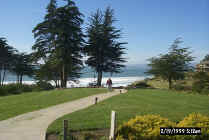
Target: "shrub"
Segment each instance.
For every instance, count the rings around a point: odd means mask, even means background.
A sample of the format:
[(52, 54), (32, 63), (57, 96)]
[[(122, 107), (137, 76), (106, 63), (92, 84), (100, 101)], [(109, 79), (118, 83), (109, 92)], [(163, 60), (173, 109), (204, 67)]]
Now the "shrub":
[(0, 87), (0, 96), (5, 96), (9, 93), (7, 91), (4, 87)]
[[(208, 116), (204, 116), (200, 114), (194, 113), (192, 113), (177, 124), (170, 122), (169, 120), (156, 115), (137, 116), (135, 119), (132, 119), (126, 123), (125, 123), (118, 128), (116, 140), (209, 140), (209, 118)], [(201, 128), (201, 135), (184, 135), (168, 136), (164, 136), (160, 135), (160, 127), (197, 127)]]
[(8, 95), (25, 93), (26, 92), (38, 91), (42, 90), (36, 85), (30, 85), (22, 84), (24, 85), (18, 84), (9, 84), (5, 85), (1, 87), (0, 88), (0, 96), (3, 96)]
[(141, 81), (135, 84), (136, 89), (137, 88), (147, 88), (151, 86), (149, 85), (145, 82), (145, 81)]
[(175, 84), (173, 87), (173, 89), (178, 90), (178, 91), (185, 90), (185, 86), (181, 84)]
[(6, 90), (8, 94), (20, 94), (22, 92), (21, 89), (21, 85), (17, 84), (7, 84), (9, 85), (4, 85), (4, 89)]
[(139, 81), (137, 82), (127, 86), (126, 89), (130, 89), (141, 88), (148, 88), (152, 87), (148, 84), (147, 83), (146, 81)]
[(33, 85), (24, 85), (26, 84), (19, 86), (21, 87), (21, 91), (24, 92), (32, 92), (34, 87)]
[(209, 87), (204, 87), (206, 88), (202, 89), (201, 94), (209, 95)]
[(186, 84), (180, 83), (176, 83), (178, 84), (173, 85), (173, 89), (177, 90), (178, 91), (186, 91), (191, 90), (191, 87), (184, 85)]
[(196, 73), (195, 73), (193, 77), (195, 81), (192, 86), (192, 90), (201, 94), (203, 93), (204, 95), (207, 90), (209, 86), (209, 75), (207, 73), (203, 72), (198, 72)]
[(194, 82), (192, 86), (192, 90), (195, 92), (201, 93), (202, 89), (204, 89), (205, 85), (200, 81), (195, 81), (197, 82)]
[(160, 135), (160, 127), (173, 127), (176, 125), (173, 123), (165, 118), (163, 118), (157, 115), (146, 115), (144, 116), (138, 116), (134, 119), (132, 119), (126, 123), (125, 123), (118, 128), (117, 135), (117, 140), (142, 140), (140, 139), (147, 140), (170, 140), (174, 138), (171, 136), (166, 136)]
[(201, 133), (203, 134), (194, 136), (189, 135), (183, 136), (177, 136), (175, 137), (179, 140), (208, 140), (209, 138), (209, 117), (201, 115), (201, 114), (194, 113), (192, 114), (191, 114), (187, 117), (186, 117), (181, 121), (178, 123), (177, 127), (200, 127), (201, 129)]
[(55, 88), (49, 83), (44, 81), (40, 81), (38, 82), (37, 83), (38, 88), (40, 88), (40, 90), (51, 90)]

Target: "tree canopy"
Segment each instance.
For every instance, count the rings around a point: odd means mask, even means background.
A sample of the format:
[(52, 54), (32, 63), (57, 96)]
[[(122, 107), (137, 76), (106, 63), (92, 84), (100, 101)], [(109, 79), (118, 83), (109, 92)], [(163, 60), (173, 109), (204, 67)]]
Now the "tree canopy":
[(98, 74), (97, 79), (97, 85), (101, 87), (102, 76), (103, 72), (116, 73), (118, 73), (122, 70), (120, 69), (126, 65), (122, 64), (127, 61), (125, 59), (122, 54), (125, 54), (125, 49), (124, 44), (126, 44), (127, 43), (118, 41), (121, 37), (121, 30), (117, 29), (113, 24), (115, 23), (114, 11), (109, 6), (103, 13), (101, 10), (97, 10), (97, 12), (91, 15), (87, 29), (87, 44), (84, 49), (84, 52), (87, 54), (88, 58), (86, 62), (87, 65), (94, 69), (97, 73)]
[(204, 57), (203, 61), (209, 61), (209, 54), (208, 54)]
[[(56, 0), (51, 0), (47, 8), (47, 13), (43, 22), (39, 24), (35, 27), (33, 31), (36, 41), (33, 47), (34, 53), (33, 51), (34, 60), (39, 61), (43, 59), (45, 66), (41, 67), (49, 69), (56, 67), (56, 71), (57, 75), (48, 77), (48, 79), (51, 78), (50, 80), (61, 80), (61, 87), (67, 87), (67, 80), (70, 79), (76, 78), (80, 76), (80, 71), (83, 65), (82, 58), (82, 48), (84, 40), (83, 37), (84, 37), (81, 26), (83, 23), (83, 16), (80, 12), (78, 8), (73, 1), (69, 0), (67, 2), (64, 6), (58, 7), (56, 5)], [(55, 79), (52, 77), (56, 77)], [(59, 75), (59, 78), (57, 77)]]
[(33, 75), (33, 69), (34, 69), (31, 63), (30, 55), (23, 53), (18, 52), (16, 49), (9, 45), (8, 44), (6, 39), (4, 38), (0, 38), (0, 86), (2, 86), (6, 78), (6, 75), (9, 73), (7, 72), (14, 73), (17, 75), (17, 82), (21, 84), (22, 84), (23, 77), (24, 75), (31, 76)]
[(14, 58), (14, 56), (13, 58), (15, 52), (17, 52), (17, 50), (12, 47), (13, 46), (8, 45), (6, 38), (0, 38), (0, 86), (2, 86), (6, 77), (7, 71), (11, 71), (11, 67), (13, 66)]
[(181, 41), (181, 38), (177, 38), (173, 43), (169, 49), (168, 53), (159, 55), (158, 57), (154, 57), (148, 60), (150, 62), (149, 65), (150, 69), (146, 72), (148, 73), (158, 77), (160, 77), (166, 80), (168, 80), (170, 90), (172, 87), (172, 81), (175, 80), (181, 80), (185, 78), (185, 72), (186, 72), (192, 69), (190, 62), (193, 61), (193, 57), (191, 55), (191, 51), (190, 53), (189, 48), (184, 47), (180, 47), (180, 44), (184, 41)]

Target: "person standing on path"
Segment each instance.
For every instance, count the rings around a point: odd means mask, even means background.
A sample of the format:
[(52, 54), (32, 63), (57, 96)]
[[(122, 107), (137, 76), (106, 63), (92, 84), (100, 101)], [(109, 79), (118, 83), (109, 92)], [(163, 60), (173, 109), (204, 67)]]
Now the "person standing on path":
[(107, 87), (108, 85), (108, 90), (111, 91), (112, 91), (112, 82), (111, 78), (109, 78), (106, 83)]

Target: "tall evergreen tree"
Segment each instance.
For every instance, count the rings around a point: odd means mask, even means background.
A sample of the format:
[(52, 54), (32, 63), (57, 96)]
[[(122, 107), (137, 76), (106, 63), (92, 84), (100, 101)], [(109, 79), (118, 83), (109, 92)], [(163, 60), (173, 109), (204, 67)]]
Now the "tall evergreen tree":
[(57, 27), (58, 25), (57, 31), (58, 29), (57, 35), (56, 44), (60, 44), (56, 47), (57, 54), (62, 66), (61, 79), (61, 86), (64, 87), (66, 86), (67, 78), (73, 78), (79, 76), (78, 72), (81, 68), (83, 64), (82, 61), (82, 57), (81, 52), (84, 40), (83, 39), (83, 35), (81, 26), (83, 23), (82, 15), (79, 10), (76, 6), (75, 3), (70, 0), (68, 0), (68, 4), (66, 6), (58, 8), (57, 11), (57, 20), (58, 18)]
[(36, 43), (33, 47), (34, 53), (35, 58), (41, 59), (45, 61), (45, 63), (50, 64), (48, 61), (51, 61), (52, 55), (54, 61), (56, 58), (56, 62), (59, 63), (59, 68), (57, 68), (57, 72), (60, 73), (61, 87), (66, 87), (68, 79), (77, 77), (81, 76), (79, 72), (82, 67), (82, 57), (81, 52), (84, 40), (83, 39), (83, 35), (81, 26), (83, 23), (83, 16), (80, 12), (78, 8), (73, 1), (67, 0), (67, 4), (61, 7), (56, 8), (56, 0), (51, 0), (51, 1), (48, 7), (48, 12), (45, 17), (45, 21), (37, 25), (37, 27), (33, 31), (36, 39)]
[(87, 44), (84, 49), (86, 53), (89, 57), (87, 61), (86, 60), (86, 64), (94, 69), (97, 73), (97, 86), (101, 86), (102, 79), (103, 75), (103, 72), (110, 72), (111, 74), (120, 72), (122, 67), (124, 67), (123, 63), (126, 62), (124, 57), (123, 56), (125, 48), (122, 46), (127, 43), (117, 41), (121, 38), (121, 30), (119, 30), (113, 25), (116, 20), (114, 18), (114, 10), (109, 7), (105, 10), (104, 14), (101, 10), (99, 10), (89, 18), (89, 25), (87, 29), (87, 34), (88, 40)]
[(162, 54), (158, 57), (154, 57), (148, 60), (151, 62), (149, 64), (150, 68), (147, 73), (151, 74), (157, 77), (160, 77), (168, 81), (169, 83), (169, 89), (173, 88), (172, 87), (173, 80), (181, 80), (185, 78), (185, 72), (189, 71), (192, 67), (191, 68), (190, 62), (193, 61), (193, 57), (191, 56), (191, 52), (187, 49), (189, 48), (181, 48), (180, 45), (182, 43), (181, 38), (177, 38), (171, 46), (168, 53), (163, 55)]

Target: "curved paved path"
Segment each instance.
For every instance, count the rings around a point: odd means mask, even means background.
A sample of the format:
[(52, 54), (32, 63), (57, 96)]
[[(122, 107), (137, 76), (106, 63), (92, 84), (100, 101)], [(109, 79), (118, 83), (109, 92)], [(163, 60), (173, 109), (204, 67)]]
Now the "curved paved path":
[[(0, 121), (0, 140), (45, 140), (45, 137), (46, 131), (49, 125), (55, 120), (65, 115), (85, 108), (89, 106), (94, 104), (95, 100), (95, 97), (98, 97), (98, 101), (101, 101), (113, 96), (118, 95), (120, 91), (119, 90), (115, 90), (114, 92), (95, 95), (87, 97), (77, 100), (58, 105), (44, 109), (41, 110), (28, 113), (6, 120), (2, 121)], [(123, 90), (121, 91), (124, 93), (127, 91)]]

